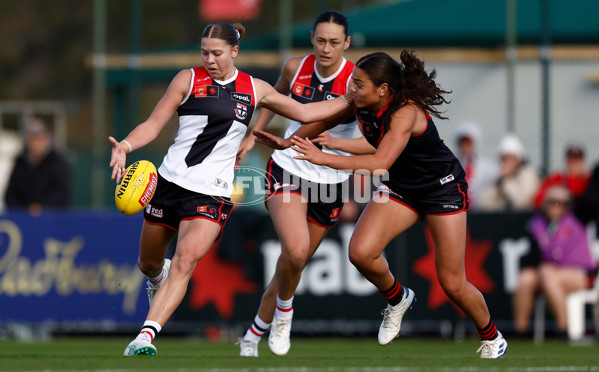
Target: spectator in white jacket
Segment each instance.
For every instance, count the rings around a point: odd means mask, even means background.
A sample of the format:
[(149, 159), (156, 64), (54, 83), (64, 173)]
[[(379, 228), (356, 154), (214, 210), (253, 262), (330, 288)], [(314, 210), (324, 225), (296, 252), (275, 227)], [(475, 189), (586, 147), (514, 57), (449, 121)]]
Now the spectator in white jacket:
[(540, 183), (540, 176), (537, 170), (527, 162), (526, 157), (525, 149), (518, 137), (512, 134), (507, 134), (499, 144), (500, 173), (495, 183), (483, 191), (480, 196), (479, 205), (483, 211), (491, 212), (502, 211), (529, 211), (533, 209), (533, 198)]

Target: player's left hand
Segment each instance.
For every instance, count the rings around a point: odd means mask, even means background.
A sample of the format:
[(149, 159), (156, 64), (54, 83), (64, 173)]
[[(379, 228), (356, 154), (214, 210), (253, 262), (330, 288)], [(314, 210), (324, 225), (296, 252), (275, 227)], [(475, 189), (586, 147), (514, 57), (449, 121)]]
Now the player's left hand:
[(294, 135), (291, 139), (291, 143), (293, 144), (292, 149), (302, 154), (298, 156), (294, 156), (294, 159), (307, 160), (315, 164), (323, 164), (324, 158), (326, 154), (319, 149), (307, 138), (303, 139)]
[(109, 140), (113, 146), (111, 154), (111, 160), (109, 166), (113, 168), (111, 179), (116, 179), (117, 184), (119, 182), (121, 177), (124, 176), (126, 169), (125, 165), (126, 163), (126, 154), (119, 142), (114, 138), (110, 135)]

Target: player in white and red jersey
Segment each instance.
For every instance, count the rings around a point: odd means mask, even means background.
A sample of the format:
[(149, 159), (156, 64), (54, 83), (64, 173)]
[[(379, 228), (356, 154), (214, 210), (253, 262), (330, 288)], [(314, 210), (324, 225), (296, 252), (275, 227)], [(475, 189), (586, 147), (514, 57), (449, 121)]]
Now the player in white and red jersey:
[[(266, 204), (282, 246), (274, 276), (264, 294), (257, 314), (252, 324), (240, 342), (240, 356), (258, 357), (258, 342), (272, 324), (268, 346), (275, 355), (285, 355), (290, 347), (290, 334), (293, 311), (293, 297), (306, 263), (314, 253), (327, 231), (338, 222), (343, 205), (343, 182), (348, 180), (350, 173), (328, 167), (294, 159), (296, 153), (293, 149), (275, 150), (266, 167), (268, 194)], [(304, 103), (333, 99), (346, 93), (354, 65), (343, 57), (343, 53), (350, 45), (347, 20), (340, 12), (326, 11), (316, 18), (311, 35), (314, 53), (303, 57), (292, 57), (285, 62), (275, 88), (283, 94), (288, 94), (296, 101)], [(332, 138), (348, 139), (353, 137), (357, 123), (352, 114), (340, 120), (341, 124), (331, 129), (329, 133)], [(270, 111), (262, 110), (254, 128), (262, 130), (275, 115)], [(244, 141), (239, 151), (240, 159), (253, 148), (255, 137), (250, 134)], [(301, 127), (301, 123), (292, 120), (285, 133), (291, 134)], [(325, 152), (338, 155), (348, 155), (343, 151), (322, 147)]]
[[(159, 178), (156, 193), (145, 211), (140, 243), (138, 266), (148, 278), (148, 293), (151, 305), (146, 321), (138, 337), (127, 346), (124, 355), (156, 355), (156, 349), (151, 342), (183, 299), (190, 278), (196, 265), (220, 235), (223, 227), (232, 210), (231, 196), (236, 155), (255, 108), (263, 106), (289, 118), (303, 122), (317, 121), (347, 109), (349, 103), (345, 97), (331, 101), (302, 104), (278, 92), (269, 84), (237, 70), (233, 62), (239, 51), (238, 43), (245, 31), (242, 25), (217, 22), (207, 26), (203, 33), (201, 42), (202, 66), (181, 71), (173, 79), (167, 91), (147, 120), (139, 125), (121, 142), (108, 138), (113, 146), (110, 164), (113, 180), (124, 174), (127, 153), (140, 148), (154, 140), (176, 111), (179, 118), (179, 129), (175, 139), (158, 170)], [(165, 259), (167, 247), (178, 232), (176, 251), (171, 261)]]

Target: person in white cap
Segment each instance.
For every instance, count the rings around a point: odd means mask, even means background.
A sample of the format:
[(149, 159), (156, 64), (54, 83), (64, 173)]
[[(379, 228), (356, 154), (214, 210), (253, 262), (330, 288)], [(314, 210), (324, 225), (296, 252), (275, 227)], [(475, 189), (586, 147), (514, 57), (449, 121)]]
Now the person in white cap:
[(512, 134), (508, 134), (502, 140), (499, 145), (500, 169), (500, 174), (495, 183), (481, 193), (479, 202), (482, 210), (487, 212), (504, 211), (523, 211), (532, 210), (533, 206), (533, 197), (540, 184), (540, 177), (538, 171), (527, 162), (525, 149), (518, 137)]

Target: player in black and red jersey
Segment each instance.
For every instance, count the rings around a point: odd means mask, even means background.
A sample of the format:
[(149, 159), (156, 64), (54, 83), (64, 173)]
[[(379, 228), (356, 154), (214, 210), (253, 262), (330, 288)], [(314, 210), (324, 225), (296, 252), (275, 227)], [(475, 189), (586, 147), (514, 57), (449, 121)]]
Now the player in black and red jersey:
[[(327, 231), (338, 222), (343, 206), (342, 185), (350, 177), (348, 172), (294, 159), (296, 152), (290, 149), (275, 150), (267, 165), (269, 194), (266, 199), (266, 204), (281, 243), (281, 253), (278, 259), (275, 273), (261, 300), (260, 306), (251, 326), (240, 340), (240, 356), (258, 357), (258, 341), (273, 323), (268, 341), (271, 351), (277, 355), (286, 355), (290, 347), (290, 334), (293, 311), (293, 298), (301, 277), (302, 270), (319, 245)], [(343, 53), (350, 45), (347, 18), (337, 11), (326, 11), (317, 16), (310, 34), (315, 53), (306, 56), (289, 58), (284, 64), (275, 89), (283, 94), (290, 94), (293, 99), (302, 103), (308, 103), (333, 99), (347, 92), (354, 65), (343, 57)], [(328, 131), (331, 137), (345, 139), (352, 138), (356, 128), (355, 116), (351, 113), (337, 126)], [(262, 110), (254, 128), (261, 131), (275, 115), (270, 111)], [(241, 145), (238, 155), (240, 159), (254, 147), (255, 137), (250, 134)], [(293, 120), (286, 131), (287, 135), (294, 133), (303, 124)], [(340, 155), (349, 155), (343, 151), (322, 147), (325, 152)]]
[[(147, 120), (139, 125), (121, 142), (108, 138), (113, 146), (110, 164), (113, 179), (124, 174), (127, 153), (140, 148), (154, 140), (176, 111), (179, 118), (179, 129), (175, 139), (158, 170), (159, 176), (156, 194), (146, 208), (140, 241), (139, 268), (148, 278), (148, 293), (151, 304), (146, 321), (138, 337), (127, 346), (124, 355), (156, 355), (156, 349), (151, 342), (181, 302), (194, 268), (220, 235), (223, 227), (231, 212), (233, 204), (229, 201), (232, 194), (235, 159), (255, 107), (263, 106), (291, 119), (307, 122), (324, 119), (333, 111), (340, 112), (349, 106), (345, 97), (328, 101), (302, 104), (278, 92), (269, 84), (237, 70), (233, 62), (239, 51), (239, 41), (245, 31), (242, 25), (217, 22), (209, 25), (204, 30), (201, 41), (202, 66), (181, 71), (173, 79), (167, 91)], [(165, 259), (167, 247), (178, 232), (176, 251), (171, 263)]]
[(375, 53), (362, 57), (356, 64), (352, 77), (353, 108), (367, 143), (372, 147), (370, 153), (356, 156), (339, 156), (322, 152), (308, 139), (334, 125), (333, 121), (306, 125), (299, 129), (292, 138), (281, 139), (263, 132), (255, 132), (258, 141), (279, 148), (291, 147), (303, 155), (294, 157), (334, 168), (388, 175), (378, 193), (368, 205), (357, 224), (350, 243), (349, 252), (350, 260), (366, 278), (378, 288), (388, 301), (378, 336), (379, 344), (388, 345), (399, 333), (403, 316), (415, 301), (414, 292), (400, 284), (394, 277), (382, 252), (388, 244), (422, 218), (426, 218), (435, 244), (437, 278), (447, 296), (473, 321), (481, 336), (481, 358), (501, 358), (507, 352), (507, 343), (493, 322), (482, 294), (467, 281), (465, 273), (465, 255), (468, 201), (465, 173), (458, 160), (441, 140), (431, 116), (443, 117), (437, 106), (447, 102), (444, 97), (446, 92), (435, 83), (435, 71), (428, 73), (424, 67), (424, 63), (411, 52), (403, 50), (400, 64), (385, 53)]

